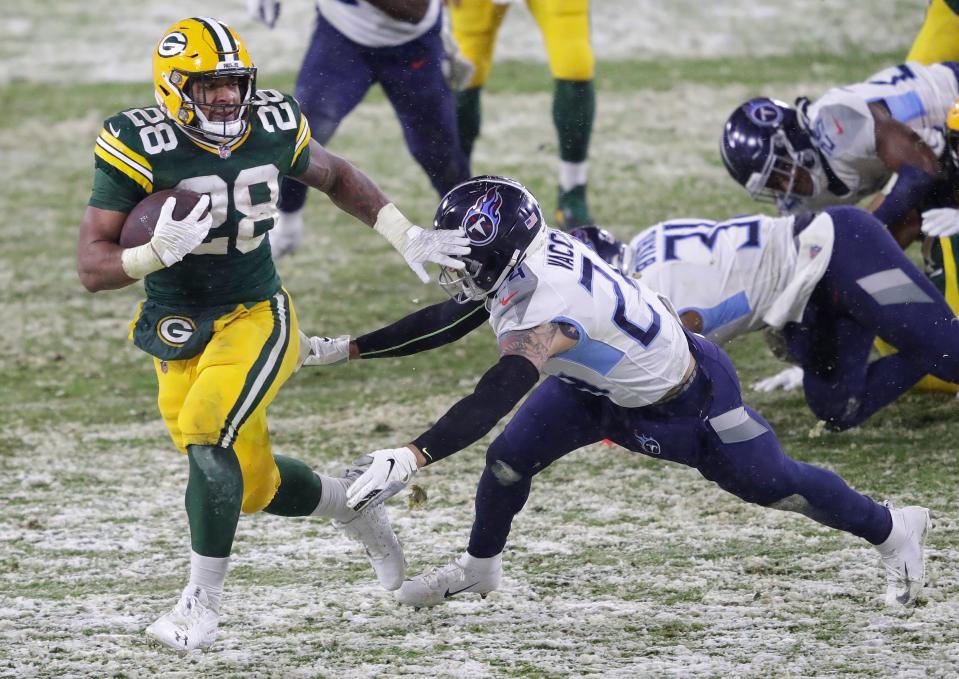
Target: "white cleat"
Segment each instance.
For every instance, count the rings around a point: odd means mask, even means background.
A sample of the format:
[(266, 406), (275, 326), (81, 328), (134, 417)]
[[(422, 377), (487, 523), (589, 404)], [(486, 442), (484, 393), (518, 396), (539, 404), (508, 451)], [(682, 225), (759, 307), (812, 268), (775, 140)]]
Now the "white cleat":
[(458, 594), (470, 592), (477, 593), (484, 599), (490, 591), (498, 589), (502, 576), (502, 560), (501, 555), (483, 559), (478, 559), (465, 554), (459, 559), (403, 582), (395, 597), (401, 603), (419, 608), (435, 606)]
[(294, 253), (302, 243), (304, 231), (303, 209), (293, 212), (278, 211), (274, 226), (269, 232), (272, 257), (276, 259)]
[(184, 590), (179, 600), (172, 610), (159, 618), (146, 629), (145, 633), (150, 644), (165, 647), (175, 651), (182, 655), (194, 650), (208, 651), (216, 639), (219, 616), (210, 605), (206, 592), (196, 585), (188, 585)]
[(349, 537), (363, 544), (367, 555), (381, 585), (388, 590), (396, 590), (401, 586), (405, 574), (406, 562), (402, 546), (391, 526), (385, 507), (381, 504), (363, 509), (352, 519), (346, 522), (333, 521), (333, 526), (342, 531)]
[(897, 509), (886, 503), (891, 513), (893, 524), (890, 534), (886, 541), (878, 546), (887, 578), (886, 604), (907, 606), (915, 603), (923, 587), (925, 579), (924, 541), (931, 526), (928, 509), (917, 506), (910, 506)]

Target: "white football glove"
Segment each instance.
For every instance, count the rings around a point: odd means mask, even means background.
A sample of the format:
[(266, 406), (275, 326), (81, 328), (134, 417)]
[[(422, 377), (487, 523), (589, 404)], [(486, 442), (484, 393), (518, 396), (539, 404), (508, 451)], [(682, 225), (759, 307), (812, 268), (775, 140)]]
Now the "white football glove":
[(803, 368), (796, 366), (791, 366), (774, 375), (755, 382), (750, 385), (754, 391), (763, 392), (771, 392), (777, 389), (781, 389), (785, 391), (791, 391), (801, 386), (803, 379)]
[(263, 23), (267, 26), (272, 29), (276, 22), (280, 13), (280, 4), (279, 0), (247, 0), (247, 10), (250, 17)]
[(933, 237), (947, 237), (955, 235), (959, 232), (959, 210), (952, 208), (938, 208), (928, 210), (922, 213), (922, 217), (921, 230), (923, 234)]
[(311, 365), (326, 366), (343, 364), (349, 360), (351, 335), (344, 335), (335, 338), (314, 336), (308, 338), (310, 350), (303, 363), (305, 365)]
[(454, 269), (462, 269), (466, 264), (451, 257), (470, 253), (469, 240), (462, 231), (442, 230), (425, 230), (411, 223), (392, 203), (388, 203), (378, 213), (374, 229), (390, 242), (404, 258), (410, 267), (423, 283), (427, 283), (431, 280), (423, 265), (427, 262), (431, 262)]
[(200, 218), (210, 202), (209, 195), (204, 194), (185, 218), (178, 221), (172, 217), (177, 198), (170, 197), (164, 203), (157, 221), (150, 244), (165, 267), (169, 267), (180, 261), (202, 243), (212, 226), (212, 214), (208, 212), (204, 217)]
[(460, 91), (465, 89), (471, 81), (475, 71), (475, 65), (465, 57), (453, 37), (450, 23), (448, 11), (444, 5), (441, 34), (441, 38), (444, 50), (444, 57), (441, 64), (441, 69), (449, 87), (455, 91)]
[(417, 462), (414, 452), (408, 447), (378, 450), (356, 460), (355, 464), (368, 467), (349, 487), (346, 492), (347, 506), (358, 511), (369, 505), (376, 505), (382, 503), (406, 487), (417, 471)]

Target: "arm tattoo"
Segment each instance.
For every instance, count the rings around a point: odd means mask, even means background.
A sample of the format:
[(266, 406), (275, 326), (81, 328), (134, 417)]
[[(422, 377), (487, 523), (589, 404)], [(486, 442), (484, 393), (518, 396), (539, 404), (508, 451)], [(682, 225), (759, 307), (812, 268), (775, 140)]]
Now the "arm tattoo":
[(531, 329), (507, 333), (499, 340), (501, 355), (518, 355), (527, 358), (537, 369), (541, 370), (549, 357), (554, 338), (560, 330), (561, 326), (555, 323), (548, 323)]
[(307, 169), (300, 175), (295, 178), (308, 186), (324, 191), (337, 207), (370, 226), (374, 225), (379, 210), (389, 201), (379, 188), (364, 174), (345, 160), (327, 151), (314, 140), (310, 140), (311, 156)]

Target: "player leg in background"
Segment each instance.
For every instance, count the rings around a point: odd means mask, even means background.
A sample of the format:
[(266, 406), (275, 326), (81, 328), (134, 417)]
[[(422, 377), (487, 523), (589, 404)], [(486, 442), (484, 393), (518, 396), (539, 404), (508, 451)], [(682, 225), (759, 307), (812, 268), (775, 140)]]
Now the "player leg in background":
[[(915, 268), (883, 226), (869, 214), (854, 208), (833, 208), (827, 211), (835, 222), (835, 241), (830, 265), (809, 302), (801, 324), (789, 324), (783, 329), (790, 351), (804, 365), (804, 388), (810, 409), (831, 428), (840, 430), (858, 425), (913, 386), (927, 373), (953, 383), (959, 379), (959, 324), (945, 300), (928, 278)], [(877, 334), (899, 348), (898, 353), (868, 363), (869, 348)]]
[(272, 455), (265, 410), (296, 367), (298, 358), (298, 324), (288, 294), (284, 291), (248, 309), (242, 306), (216, 321), (214, 337), (199, 356), (186, 361), (157, 362), (160, 410), (177, 447), (188, 454), (190, 471), (185, 500), (191, 533), (191, 577), (175, 607), (147, 628), (147, 636), (154, 642), (179, 651), (210, 648), (216, 636), (221, 599), (239, 514), (264, 510), (286, 515), (323, 515), (350, 522), (356, 515), (345, 507), (345, 490), (349, 479), (331, 479), (313, 474), (302, 463)]
[[(324, 146), (332, 138), (341, 121), (358, 105), (374, 82), (373, 74), (366, 61), (366, 49), (342, 35), (317, 12), (315, 29), (299, 72), (295, 88), (295, 95), (310, 125), (312, 138)], [(281, 180), (277, 223), (269, 233), (274, 258), (294, 252), (301, 243), (303, 235), (303, 213), (308, 187), (292, 178), (286, 177)]]
[(437, 605), (454, 594), (473, 592), (485, 595), (499, 586), (502, 573), (502, 557), (514, 516), (522, 510), (530, 493), (533, 476), (567, 453), (602, 439), (604, 398), (578, 390), (554, 377), (548, 377), (527, 398), (487, 451), (486, 462), (475, 496), (475, 518), (466, 552), (446, 565), (405, 582), (397, 594), (399, 602), (418, 607)]
[(589, 32), (589, 0), (528, 0), (529, 7), (543, 34), (549, 60), (550, 70), (555, 82), (552, 114), (557, 133), (560, 160), (558, 200), (555, 226), (566, 230), (594, 223), (587, 206), (587, 162), (589, 145), (595, 114), (594, 61)]
[(469, 162), (481, 126), (481, 92), (490, 72), (497, 33), (509, 5), (495, 3), (491, 0), (462, 0), (459, 4), (450, 2), (449, 7), (453, 36), (464, 57), (474, 65), (474, 73), (471, 81), (465, 89), (456, 93), (456, 112), (458, 132), (462, 149)]
[(931, 0), (927, 9), (925, 19), (906, 58), (906, 61), (915, 61), (925, 65), (946, 61), (959, 61), (959, 3), (955, 0)]
[(440, 18), (436, 25), (421, 37), (403, 45), (371, 51), (370, 62), (377, 81), (381, 84), (397, 115), (410, 153), (425, 171), (433, 187), (442, 198), (452, 187), (470, 178), (469, 162), (462, 150), (457, 127), (454, 96), (442, 71), (444, 49), (440, 35)]

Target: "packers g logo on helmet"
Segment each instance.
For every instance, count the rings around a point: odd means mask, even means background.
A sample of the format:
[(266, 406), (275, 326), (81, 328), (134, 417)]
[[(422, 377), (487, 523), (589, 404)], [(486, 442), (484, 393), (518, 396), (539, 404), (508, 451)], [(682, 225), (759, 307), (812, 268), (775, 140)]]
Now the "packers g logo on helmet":
[(159, 55), (163, 57), (170, 57), (181, 53), (186, 50), (187, 42), (187, 38), (179, 31), (170, 33), (162, 39), (157, 49)]
[[(163, 111), (188, 134), (199, 135), (220, 144), (228, 144), (242, 137), (248, 129), (250, 113), (255, 94), (256, 69), (244, 44), (236, 33), (224, 23), (208, 17), (194, 17), (181, 20), (169, 27), (157, 45), (153, 58), (153, 78), (156, 100)], [(195, 86), (204, 79), (237, 78), (242, 100), (237, 104), (227, 104), (198, 101)], [(209, 112), (217, 111), (224, 120), (212, 120), (204, 112), (204, 107)]]

